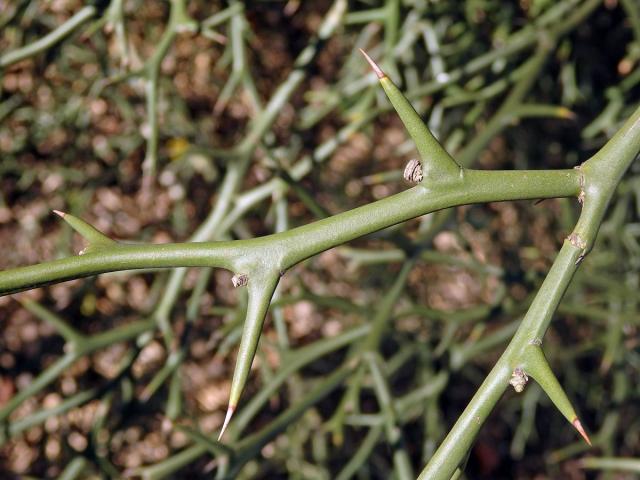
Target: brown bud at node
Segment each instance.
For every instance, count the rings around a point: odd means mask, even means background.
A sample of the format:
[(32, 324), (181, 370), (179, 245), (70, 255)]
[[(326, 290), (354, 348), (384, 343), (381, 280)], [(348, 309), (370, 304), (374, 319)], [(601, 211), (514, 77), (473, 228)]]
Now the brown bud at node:
[(246, 286), (248, 283), (248, 279), (249, 281), (248, 275), (244, 274), (235, 274), (232, 278), (231, 280), (234, 288)]
[(517, 393), (521, 393), (524, 389), (528, 381), (528, 377), (522, 368), (518, 367), (512, 372), (512, 376), (510, 382), (509, 382)]
[(420, 161), (415, 159), (411, 159), (406, 165), (404, 171), (403, 176), (406, 181), (410, 183), (420, 183), (423, 179), (422, 166)]

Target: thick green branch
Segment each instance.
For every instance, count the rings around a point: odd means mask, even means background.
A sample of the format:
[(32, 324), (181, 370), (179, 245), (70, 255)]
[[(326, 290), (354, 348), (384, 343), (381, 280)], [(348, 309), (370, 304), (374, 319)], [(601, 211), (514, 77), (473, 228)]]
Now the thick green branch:
[(370, 204), (276, 235), (282, 242), (284, 267), (288, 268), (311, 256), (359, 237), (425, 214), (446, 208), (467, 204), (500, 201), (574, 196), (579, 189), (579, 174), (574, 170), (542, 171), (495, 171), (461, 170), (460, 176), (456, 180), (441, 187), (421, 185)]
[(455, 183), (442, 188), (438, 187), (428, 188), (421, 185), (384, 199), (289, 231), (255, 239), (226, 242), (211, 242), (153, 245), (121, 245), (101, 248), (81, 255), (0, 272), (0, 296), (57, 282), (114, 271), (138, 269), (205, 266), (223, 268), (250, 275), (258, 271), (283, 271), (305, 259), (328, 249), (362, 236), (421, 215), (445, 208), (466, 204), (509, 200), (577, 196), (580, 191), (580, 173), (575, 170), (543, 171), (487, 171), (465, 170)]
[(610, 200), (613, 195), (622, 176), (637, 156), (640, 149), (640, 108), (638, 108), (611, 140), (579, 169), (583, 176), (583, 210), (572, 234), (567, 237), (542, 286), (512, 343), (522, 346), (529, 342), (540, 340), (546, 331), (553, 315), (581, 260), (594, 243), (600, 225), (603, 219)]
[(186, 266), (216, 266), (232, 269), (233, 259), (237, 259), (242, 253), (242, 245), (246, 242), (240, 241), (232, 244), (228, 242), (149, 245), (123, 245), (91, 251), (83, 255), (65, 258), (0, 272), (0, 294), (4, 295), (53, 283), (109, 272), (136, 269), (181, 267)]
[[(485, 380), (480, 388), (421, 474), (420, 478), (449, 480), (462, 461), (477, 434), (479, 427), (496, 404), (505, 388), (509, 373), (519, 367), (527, 368), (530, 357), (528, 350), (534, 345), (539, 345), (564, 294), (582, 258), (593, 244), (608, 205), (622, 176), (640, 152), (640, 106), (610, 141), (598, 152), (578, 169), (582, 175), (583, 192), (580, 197), (584, 203), (583, 210), (573, 233), (566, 239), (547, 276), (521, 324), (507, 348)], [(486, 391), (489, 386), (495, 387), (495, 395), (487, 396)], [(482, 400), (481, 411), (477, 399)], [(584, 437), (583, 430), (574, 423)]]

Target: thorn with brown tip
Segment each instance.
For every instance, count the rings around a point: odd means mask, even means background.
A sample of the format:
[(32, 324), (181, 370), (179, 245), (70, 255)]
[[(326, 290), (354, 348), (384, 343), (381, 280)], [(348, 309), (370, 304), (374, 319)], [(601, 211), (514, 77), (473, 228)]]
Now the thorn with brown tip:
[(60, 217), (63, 218), (66, 216), (66, 213), (58, 210), (53, 210), (54, 213)]
[(591, 441), (589, 437), (583, 427), (579, 419), (576, 417), (572, 422), (572, 423), (574, 427), (580, 434), (589, 446), (591, 447), (592, 445)]
[(218, 439), (218, 441), (220, 441), (223, 435), (226, 430), (235, 410), (235, 406), (229, 405), (226, 414), (224, 422), (220, 433)]
[(382, 79), (386, 77), (386, 75), (383, 71), (371, 58), (363, 49), (359, 49), (360, 51), (364, 56), (379, 79)]
[(569, 120), (574, 120), (578, 117), (577, 116), (574, 112), (564, 107), (559, 107), (557, 111), (558, 116), (561, 118)]

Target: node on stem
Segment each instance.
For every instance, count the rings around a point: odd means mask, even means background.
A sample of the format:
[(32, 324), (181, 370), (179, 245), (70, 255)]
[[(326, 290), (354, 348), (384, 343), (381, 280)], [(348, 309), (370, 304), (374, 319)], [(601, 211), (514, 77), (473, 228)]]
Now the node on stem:
[(524, 389), (529, 379), (527, 375), (523, 369), (517, 366), (512, 373), (512, 376), (509, 382), (514, 389), (517, 393), (521, 393)]
[(405, 167), (403, 174), (404, 179), (409, 183), (420, 183), (423, 179), (422, 165), (421, 162), (415, 159), (411, 159)]
[(233, 287), (236, 288), (246, 286), (248, 283), (249, 279), (248, 275), (244, 274), (234, 274), (231, 280)]

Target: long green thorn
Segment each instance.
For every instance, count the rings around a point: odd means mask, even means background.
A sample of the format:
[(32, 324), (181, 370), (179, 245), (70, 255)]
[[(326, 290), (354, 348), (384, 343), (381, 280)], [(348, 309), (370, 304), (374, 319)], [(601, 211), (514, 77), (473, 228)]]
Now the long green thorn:
[(592, 444), (575, 411), (557, 378), (551, 369), (547, 360), (540, 346), (536, 345), (529, 345), (525, 354), (525, 365), (526, 373), (532, 376), (547, 394), (554, 404), (558, 409), (580, 434), (590, 447)]
[(89, 242), (88, 247), (83, 250), (80, 254), (87, 252), (88, 250), (105, 246), (112, 246), (117, 244), (117, 242), (113, 240), (91, 225), (83, 220), (70, 214), (57, 210), (53, 210), (54, 213), (60, 217), (77, 232)]
[(244, 280), (237, 286), (247, 286), (249, 290), (249, 296), (246, 317), (231, 386), (229, 404), (219, 439), (222, 437), (237, 407), (248, 378), (270, 302), (279, 279), (279, 274), (243, 274)]
[(422, 160), (423, 181), (434, 182), (459, 179), (462, 169), (440, 144), (407, 99), (380, 67), (372, 60), (364, 50), (360, 50), (377, 76), (388, 98), (414, 142)]

